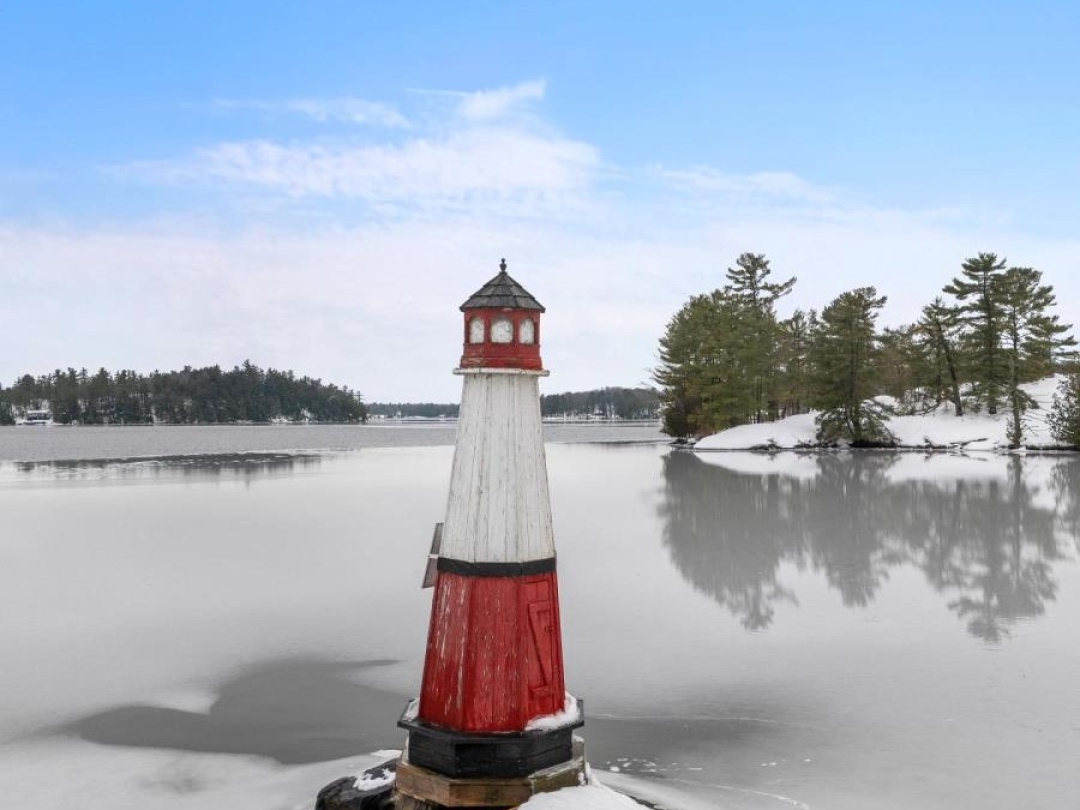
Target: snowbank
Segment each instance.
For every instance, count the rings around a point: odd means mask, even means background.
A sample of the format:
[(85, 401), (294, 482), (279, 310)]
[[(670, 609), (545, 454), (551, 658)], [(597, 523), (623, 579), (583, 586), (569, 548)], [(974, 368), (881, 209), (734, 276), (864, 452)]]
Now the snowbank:
[(520, 810), (641, 810), (644, 806), (624, 795), (598, 784), (567, 788), (553, 792), (536, 795), (520, 806)]
[[(993, 416), (983, 413), (955, 417), (951, 405), (944, 405), (930, 414), (910, 416), (894, 416), (885, 424), (895, 437), (899, 446), (907, 448), (958, 448), (990, 451), (1007, 448), (1008, 413), (999, 413)], [(815, 413), (794, 416), (772, 423), (739, 426), (704, 438), (696, 443), (695, 450), (793, 449), (815, 447)], [(1024, 417), (1024, 446), (1030, 448), (1049, 448), (1057, 446), (1046, 421), (1061, 377), (1051, 377), (1021, 387), (1040, 405), (1037, 409), (1028, 410)]]

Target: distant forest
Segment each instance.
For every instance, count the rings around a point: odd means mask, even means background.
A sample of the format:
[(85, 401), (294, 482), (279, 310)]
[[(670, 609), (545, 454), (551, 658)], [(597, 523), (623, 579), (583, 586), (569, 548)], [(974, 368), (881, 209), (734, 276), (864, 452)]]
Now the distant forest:
[[(7, 388), (0, 384), (0, 425), (14, 423), (29, 410), (49, 409), (53, 421), (62, 424), (205, 424), (282, 421), (340, 423), (364, 423), (370, 415), (388, 418), (456, 418), (460, 409), (458, 403), (363, 403), (360, 393), (286, 370), (263, 369), (248, 361), (228, 371), (218, 366), (143, 374), (128, 370), (110, 372), (103, 368), (95, 373), (71, 368), (37, 376), (25, 374)], [(609, 387), (600, 389), (540, 396), (543, 417), (644, 419), (659, 418), (659, 394), (652, 388)]]
[[(541, 413), (543, 417), (645, 419), (657, 418), (659, 413), (659, 394), (652, 388), (640, 388), (608, 387), (586, 391), (544, 395), (540, 397)], [(370, 415), (391, 418), (457, 418), (460, 406), (455, 403), (372, 403), (367, 406)]]
[(248, 422), (268, 422), (274, 420), (359, 423), (367, 420), (367, 409), (358, 392), (308, 377), (296, 377), (292, 371), (264, 370), (248, 361), (225, 372), (219, 366), (146, 374), (124, 370), (111, 373), (103, 368), (96, 373), (70, 368), (35, 377), (27, 373), (6, 389), (0, 384), (0, 424), (11, 424), (26, 411), (47, 407), (51, 412), (53, 421), (62, 424), (202, 424)]

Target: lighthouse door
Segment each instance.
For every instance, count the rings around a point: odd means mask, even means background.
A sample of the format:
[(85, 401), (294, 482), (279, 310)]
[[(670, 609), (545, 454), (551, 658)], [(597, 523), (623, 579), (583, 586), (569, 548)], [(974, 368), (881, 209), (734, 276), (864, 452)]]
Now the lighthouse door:
[(523, 584), (523, 599), (528, 625), (525, 641), (530, 715), (535, 716), (555, 713), (562, 708), (563, 698), (560, 685), (554, 683), (556, 673), (560, 672), (558, 635), (559, 631), (558, 610), (552, 580), (549, 576), (528, 577)]

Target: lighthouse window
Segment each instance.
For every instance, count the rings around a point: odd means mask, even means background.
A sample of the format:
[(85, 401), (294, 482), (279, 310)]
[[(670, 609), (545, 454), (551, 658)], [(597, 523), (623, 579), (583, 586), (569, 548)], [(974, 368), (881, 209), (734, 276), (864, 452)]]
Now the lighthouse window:
[(500, 318), (492, 322), (491, 329), (491, 341), (494, 343), (511, 343), (513, 339), (513, 326), (510, 320), (505, 318)]
[(534, 344), (535, 334), (534, 322), (530, 319), (525, 319), (521, 321), (519, 328), (519, 343), (524, 344)]
[(469, 342), (475, 344), (484, 342), (485, 330), (483, 318), (475, 317), (471, 319), (469, 326)]

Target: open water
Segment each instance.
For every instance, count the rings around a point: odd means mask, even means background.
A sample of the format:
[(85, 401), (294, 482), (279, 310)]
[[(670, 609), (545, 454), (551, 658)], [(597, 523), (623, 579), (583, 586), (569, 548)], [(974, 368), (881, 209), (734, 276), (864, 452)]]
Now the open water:
[[(568, 687), (587, 702), (585, 736), (593, 768), (614, 782), (650, 786), (690, 807), (843, 810), (1073, 808), (1080, 785), (1080, 460), (1069, 456), (931, 456), (889, 453), (755, 454), (676, 452), (660, 442), (654, 426), (549, 426), (547, 452), (557, 541)], [(298, 809), (324, 783), (368, 762), (361, 754), (401, 746), (396, 716), (418, 689), (431, 592), (419, 589), (433, 524), (443, 518), (452, 456), (453, 426), (372, 427), (0, 428), (0, 808)]]

